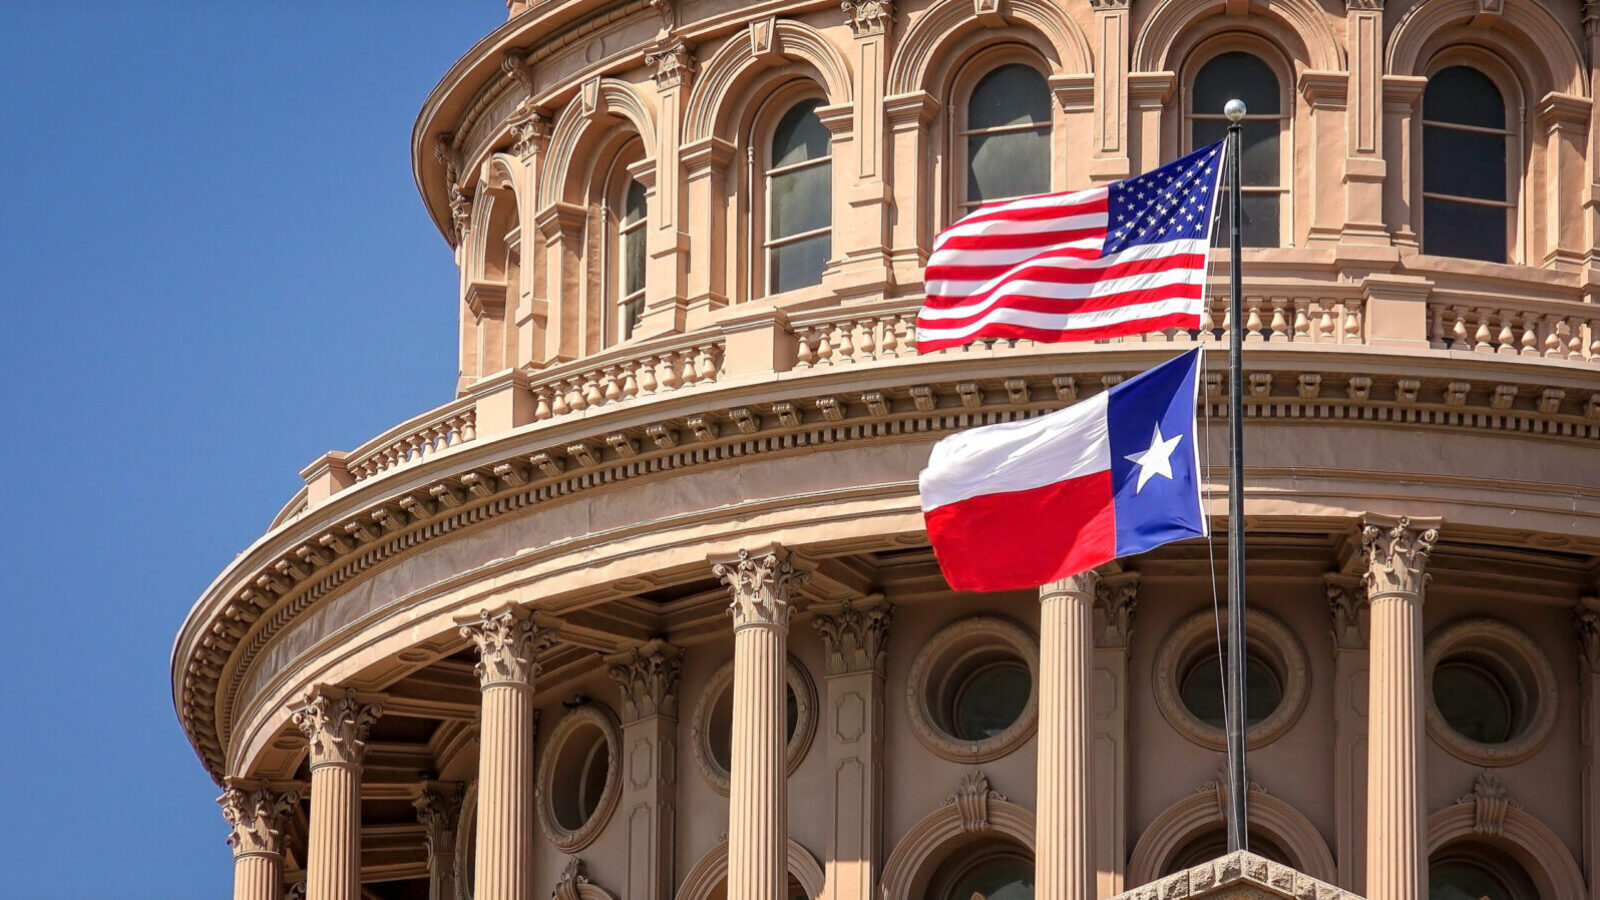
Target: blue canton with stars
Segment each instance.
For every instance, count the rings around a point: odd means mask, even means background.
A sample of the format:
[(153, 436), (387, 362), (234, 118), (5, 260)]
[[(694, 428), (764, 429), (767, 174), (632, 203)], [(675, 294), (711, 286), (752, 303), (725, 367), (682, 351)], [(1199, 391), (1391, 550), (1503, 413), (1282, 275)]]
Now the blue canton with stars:
[(1138, 176), (1114, 183), (1109, 188), (1108, 231), (1103, 247), (1102, 256), (1136, 245), (1161, 243), (1174, 240), (1198, 238), (1209, 240), (1213, 215), (1213, 203), (1219, 182), (1218, 173), (1223, 160), (1224, 142), (1217, 142), (1195, 151), (1173, 162)]

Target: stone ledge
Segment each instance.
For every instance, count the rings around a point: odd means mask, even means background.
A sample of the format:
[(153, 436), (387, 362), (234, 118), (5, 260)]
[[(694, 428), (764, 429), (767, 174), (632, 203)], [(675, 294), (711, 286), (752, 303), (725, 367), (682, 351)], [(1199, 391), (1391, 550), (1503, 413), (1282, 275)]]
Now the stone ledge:
[(1359, 896), (1305, 874), (1293, 868), (1245, 851), (1238, 851), (1116, 895), (1118, 900), (1186, 900), (1203, 897), (1252, 898), (1287, 898), (1291, 900), (1362, 900)]

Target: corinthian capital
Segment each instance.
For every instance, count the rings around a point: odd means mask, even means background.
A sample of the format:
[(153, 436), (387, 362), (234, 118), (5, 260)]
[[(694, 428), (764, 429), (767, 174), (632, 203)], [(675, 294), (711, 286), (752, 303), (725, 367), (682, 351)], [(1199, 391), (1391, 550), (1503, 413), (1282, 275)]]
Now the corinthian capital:
[(1438, 536), (1438, 518), (1420, 519), (1367, 516), (1361, 534), (1362, 548), (1367, 564), (1364, 581), (1369, 599), (1395, 594), (1422, 595), (1427, 577), (1424, 568)]
[(893, 4), (888, 0), (842, 0), (841, 7), (845, 14), (847, 22), (857, 36), (873, 35), (886, 33), (892, 23), (894, 16)]
[(1586, 672), (1600, 675), (1600, 598), (1588, 597), (1582, 599), (1573, 610), (1574, 622), (1580, 650), (1580, 661), (1586, 668)]
[(668, 37), (656, 42), (646, 54), (644, 60), (647, 65), (652, 67), (654, 79), (659, 87), (664, 88), (685, 85), (696, 70), (696, 63), (691, 46), (681, 39)]
[(230, 827), (227, 842), (236, 858), (248, 855), (281, 855), (283, 851), (283, 837), (288, 819), (299, 801), (298, 794), (293, 792), (280, 793), (233, 778), (228, 778), (225, 792), (217, 799), (224, 819)]
[(885, 674), (887, 640), (892, 617), (892, 606), (877, 597), (857, 603), (846, 600), (833, 609), (821, 611), (811, 619), (812, 625), (824, 640), (826, 651), (826, 675), (833, 675), (872, 671)]
[(418, 796), (413, 802), (419, 823), (425, 828), (425, 840), (430, 858), (446, 857), (453, 853), (462, 800), (462, 786), (456, 783), (427, 781), (422, 783)]
[(310, 746), (311, 764), (313, 768), (325, 765), (359, 765), (363, 758), (366, 740), (371, 726), (383, 712), (381, 703), (360, 703), (354, 690), (320, 685), (311, 690), (303, 701), (293, 710), (292, 721), (306, 737)]
[(766, 625), (788, 628), (790, 616), (790, 599), (792, 592), (806, 577), (806, 573), (798, 571), (792, 566), (789, 552), (774, 548), (753, 556), (749, 550), (740, 550), (737, 559), (714, 565), (713, 572), (728, 586), (732, 598), (730, 608), (736, 630), (747, 626)]
[(525, 100), (516, 108), (510, 119), (509, 131), (513, 139), (512, 151), (525, 160), (537, 153), (548, 137), (550, 121), (547, 117), (531, 104), (531, 100)]
[(499, 684), (532, 685), (540, 670), (536, 657), (555, 643), (559, 636), (559, 631), (538, 626), (525, 608), (513, 605), (494, 612), (482, 609), (475, 618), (460, 623), (460, 635), (472, 641), (480, 657), (475, 669), (483, 689)]
[(1325, 575), (1325, 593), (1329, 604), (1334, 642), (1337, 649), (1365, 649), (1368, 645), (1369, 605), (1365, 585), (1353, 576)]
[(1137, 607), (1139, 582), (1137, 574), (1122, 574), (1102, 582), (1096, 594), (1093, 608), (1095, 644), (1097, 648), (1126, 649), (1129, 645), (1135, 612)]
[(621, 690), (624, 724), (653, 716), (676, 718), (678, 711), (678, 693), (683, 650), (663, 641), (655, 640), (627, 652), (606, 658), (610, 662), (609, 675)]

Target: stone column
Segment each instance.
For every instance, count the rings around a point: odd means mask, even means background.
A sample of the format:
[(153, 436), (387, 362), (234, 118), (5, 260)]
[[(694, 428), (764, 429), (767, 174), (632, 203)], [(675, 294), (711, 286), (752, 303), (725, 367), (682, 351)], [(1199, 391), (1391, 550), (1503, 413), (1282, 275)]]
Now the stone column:
[(816, 608), (812, 623), (825, 642), (826, 698), (823, 717), (829, 771), (833, 773), (826, 877), (823, 900), (869, 900), (876, 897), (880, 863), (883, 808), (884, 687), (887, 639), (893, 609), (878, 596)]
[(430, 900), (457, 900), (457, 874), (455, 869), (456, 835), (461, 810), (462, 785), (454, 783), (428, 781), (422, 783), (418, 796), (414, 802), (419, 822), (424, 826), (428, 861)]
[(791, 593), (803, 575), (794, 571), (787, 552), (774, 545), (755, 554), (742, 549), (735, 560), (714, 564), (714, 573), (729, 587), (734, 628), (734, 698), (730, 776), (727, 900), (784, 900), (787, 882), (786, 658)]
[(1369, 606), (1364, 586), (1358, 577), (1331, 573), (1325, 577), (1324, 587), (1332, 620), (1335, 665), (1333, 766), (1335, 815), (1334, 853), (1338, 862), (1338, 885), (1357, 894), (1364, 889), (1366, 871), (1363, 841), (1367, 787), (1369, 660)]
[(622, 896), (639, 900), (671, 900), (673, 895), (674, 819), (676, 804), (676, 731), (678, 719), (678, 696), (683, 650), (655, 639), (629, 652), (606, 658), (612, 664), (608, 673), (621, 689), (623, 717), (622, 738), (624, 774), (622, 807), (627, 811), (627, 887)]
[(1424, 778), (1423, 630), (1422, 609), (1426, 577), (1423, 569), (1437, 539), (1439, 520), (1369, 515), (1364, 518), (1361, 539), (1367, 567), (1364, 578), (1370, 605), (1371, 633), (1369, 708), (1371, 733), (1368, 756), (1367, 871), (1366, 897), (1370, 900), (1423, 900), (1427, 895)]
[(1090, 773), (1090, 745), (1093, 719), (1088, 689), (1093, 643), (1092, 628), (1093, 607), (1102, 579), (1093, 570), (1043, 585), (1039, 590), (1041, 606), (1037, 780), (1036, 894), (1056, 900), (1093, 900), (1096, 882), (1091, 867), (1089, 816), (1093, 783)]
[(261, 784), (231, 777), (226, 780), (226, 790), (216, 801), (222, 806), (222, 816), (231, 828), (226, 842), (232, 847), (235, 867), (233, 900), (279, 900), (281, 890), (284, 834), (288, 821), (299, 801), (298, 793), (277, 793)]
[(361, 769), (368, 732), (382, 711), (381, 703), (363, 703), (354, 690), (318, 685), (295, 709), (291, 718), (310, 744), (311, 808), (307, 856), (307, 900), (360, 900), (360, 880)]
[(1600, 845), (1600, 598), (1586, 597), (1573, 611), (1579, 645), (1582, 839), (1581, 863), (1588, 880), (1588, 900), (1600, 900)]
[(537, 655), (553, 644), (558, 634), (535, 624), (526, 608), (512, 604), (491, 611), (482, 609), (475, 617), (459, 623), (461, 635), (472, 642), (480, 657), (475, 669), (483, 692), (480, 722), (475, 869), (475, 894), (488, 900), (534, 900), (533, 869), (535, 828), (535, 785), (534, 744), (536, 720), (533, 697), (538, 668)]
[(1090, 766), (1093, 778), (1091, 859), (1097, 882), (1096, 896), (1106, 899), (1126, 891), (1128, 756), (1128, 657), (1134, 612), (1137, 606), (1138, 576), (1131, 572), (1104, 578), (1095, 602), (1093, 668), (1089, 687), (1094, 720), (1094, 730)]

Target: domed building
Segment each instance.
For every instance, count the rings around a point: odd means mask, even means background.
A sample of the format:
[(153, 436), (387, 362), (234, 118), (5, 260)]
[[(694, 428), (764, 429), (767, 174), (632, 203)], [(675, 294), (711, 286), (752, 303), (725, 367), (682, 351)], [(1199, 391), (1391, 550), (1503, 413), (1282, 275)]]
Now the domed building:
[[(458, 398), (305, 467), (303, 488), (198, 599), (171, 656), (175, 706), (201, 762), (222, 787), (239, 899), (359, 900), (1064, 898), (1187, 897), (1211, 883), (1184, 873), (1223, 854), (1223, 737), (1214, 598), (1227, 570), (1223, 539), (1183, 541), (1032, 592), (956, 594), (942, 580), (919, 513), (917, 477), (935, 441), (960, 429), (1037, 415), (1095, 395), (1198, 342), (1215, 350), (1203, 396), (1210, 511), (1219, 530), (1227, 507), (1224, 340), (1237, 327), (1245, 339), (1250, 845), (1277, 897), (1600, 899), (1600, 146), (1594, 111), (1600, 4), (1575, 0), (948, 0), (729, 3), (718, 0), (523, 1), (442, 77), (412, 133), (416, 186), (460, 265)], [(1228, 98), (1245, 99), (1243, 320), (1226, 318), (1225, 252), (1215, 253), (1212, 311), (1201, 329), (1076, 345), (996, 341), (919, 356), (914, 325), (932, 236), (980, 202), (1124, 179), (1221, 136)]]

